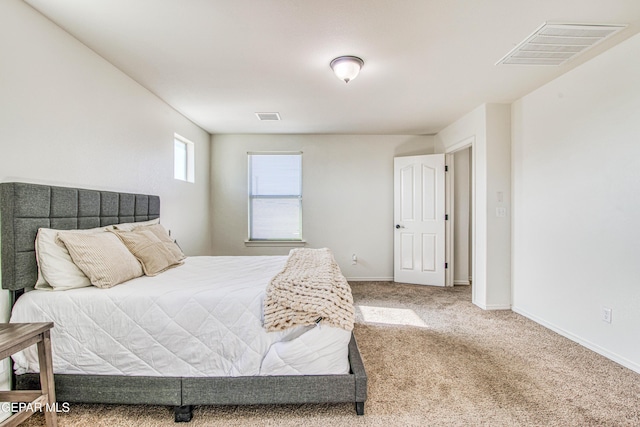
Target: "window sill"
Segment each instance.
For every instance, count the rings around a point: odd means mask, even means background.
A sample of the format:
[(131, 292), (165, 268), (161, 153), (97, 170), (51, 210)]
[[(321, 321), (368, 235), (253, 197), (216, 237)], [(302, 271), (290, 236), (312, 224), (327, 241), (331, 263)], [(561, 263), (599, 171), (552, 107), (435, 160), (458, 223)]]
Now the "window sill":
[(303, 240), (280, 240), (276, 241), (262, 240), (245, 240), (244, 244), (247, 247), (302, 247), (306, 246), (307, 241)]

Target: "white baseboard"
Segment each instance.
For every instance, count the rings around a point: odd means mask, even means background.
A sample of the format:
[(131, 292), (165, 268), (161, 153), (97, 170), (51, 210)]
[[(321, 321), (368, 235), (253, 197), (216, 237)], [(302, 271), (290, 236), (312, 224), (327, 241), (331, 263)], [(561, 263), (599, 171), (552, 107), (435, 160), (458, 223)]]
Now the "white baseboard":
[(471, 282), (467, 280), (454, 280), (454, 285), (471, 285)]
[(489, 304), (487, 305), (483, 304), (473, 303), (484, 310), (511, 310), (512, 308), (510, 304)]
[(517, 307), (513, 307), (513, 311), (569, 339), (605, 357), (621, 365), (638, 373), (640, 373), (640, 365), (604, 348), (581, 337), (565, 330), (557, 326), (525, 311)]
[(346, 277), (347, 281), (393, 281), (393, 277)]

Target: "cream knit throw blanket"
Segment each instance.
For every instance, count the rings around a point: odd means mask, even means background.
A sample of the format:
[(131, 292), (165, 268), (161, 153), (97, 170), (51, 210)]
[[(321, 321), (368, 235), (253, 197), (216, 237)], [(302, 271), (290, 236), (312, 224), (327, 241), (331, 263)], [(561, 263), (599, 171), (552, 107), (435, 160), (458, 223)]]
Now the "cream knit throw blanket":
[(301, 248), (292, 250), (283, 270), (274, 277), (268, 285), (264, 302), (264, 328), (269, 332), (282, 330), (300, 325), (313, 325), (321, 317), (322, 322), (349, 331), (353, 329), (355, 317), (351, 289), (329, 249), (315, 249)]

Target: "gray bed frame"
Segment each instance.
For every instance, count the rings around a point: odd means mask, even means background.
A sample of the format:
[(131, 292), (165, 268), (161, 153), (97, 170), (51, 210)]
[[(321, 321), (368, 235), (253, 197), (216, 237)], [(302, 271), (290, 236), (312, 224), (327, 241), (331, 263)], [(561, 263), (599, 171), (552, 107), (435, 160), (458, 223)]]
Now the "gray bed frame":
[[(57, 401), (94, 403), (171, 405), (175, 407), (175, 421), (187, 421), (191, 419), (193, 405), (235, 405), (355, 402), (356, 414), (363, 415), (367, 391), (367, 375), (353, 334), (349, 346), (349, 359), (351, 373), (343, 375), (220, 377), (162, 377), (54, 374)], [(0, 184), (0, 256), (2, 287), (11, 291), (12, 303), (24, 292), (32, 289), (37, 279), (37, 268), (34, 244), (37, 231), (40, 227), (60, 229), (85, 229), (120, 223), (144, 221), (160, 217), (160, 200), (158, 196), (93, 190), (13, 182)], [(16, 389), (38, 389), (39, 378), (37, 374), (16, 375), (14, 383)]]

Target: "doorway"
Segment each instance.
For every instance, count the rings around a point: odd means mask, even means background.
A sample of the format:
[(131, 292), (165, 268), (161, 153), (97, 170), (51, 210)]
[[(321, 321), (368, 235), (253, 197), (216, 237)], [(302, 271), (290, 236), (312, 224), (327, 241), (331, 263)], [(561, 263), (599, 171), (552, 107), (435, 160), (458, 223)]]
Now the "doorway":
[(394, 250), (394, 281), (401, 282), (441, 286), (472, 285), (474, 266), (474, 248), (473, 244), (474, 220), (473, 140), (462, 141), (466, 144), (447, 154), (401, 157), (395, 159), (394, 176), (394, 220), (395, 227)]
[(452, 153), (453, 173), (453, 192), (451, 196), (453, 200), (452, 212), (453, 222), (453, 255), (453, 285), (472, 285), (472, 249), (473, 245), (472, 236), (472, 146)]

